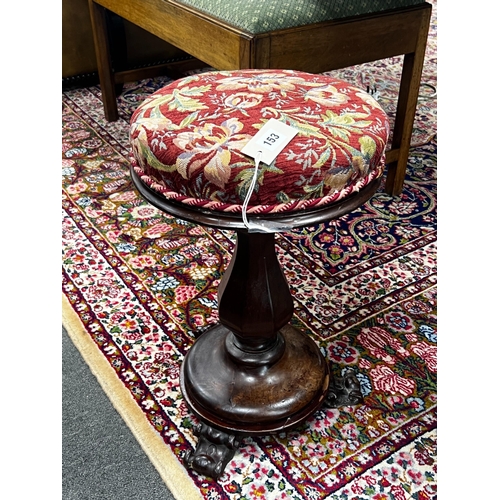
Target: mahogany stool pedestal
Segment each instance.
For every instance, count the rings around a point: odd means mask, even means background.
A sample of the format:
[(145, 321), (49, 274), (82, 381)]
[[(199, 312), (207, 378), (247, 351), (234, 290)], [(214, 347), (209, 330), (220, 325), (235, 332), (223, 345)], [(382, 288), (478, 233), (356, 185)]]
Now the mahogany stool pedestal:
[[(202, 334), (188, 351), (181, 368), (180, 383), (183, 396), (188, 406), (202, 423), (195, 430), (199, 440), (196, 450), (184, 457), (185, 465), (216, 479), (221, 475), (245, 436), (262, 435), (281, 432), (301, 424), (322, 405), (334, 407), (362, 403), (362, 397), (359, 382), (353, 374), (348, 372), (344, 377), (330, 377), (328, 364), (314, 341), (306, 334), (289, 324), (294, 309), (292, 296), (276, 255), (274, 233), (248, 232), (238, 215), (209, 213), (209, 211), (166, 200), (142, 183), (135, 171), (131, 168), (131, 176), (136, 187), (143, 197), (162, 211), (194, 223), (236, 231), (237, 243), (230, 263), (218, 287), (219, 323)], [(300, 214), (287, 214), (273, 218), (293, 227), (301, 227), (340, 217), (365, 203), (379, 187), (381, 179), (377, 179), (359, 192), (326, 208), (306, 211)]]
[[(346, 82), (329, 77), (287, 70), (240, 70), (224, 72), (208, 72), (174, 81), (146, 98), (133, 114), (131, 121), (131, 174), (134, 185), (145, 199), (164, 212), (189, 222), (237, 232), (236, 248), (218, 289), (219, 323), (199, 336), (184, 358), (180, 375), (181, 392), (189, 408), (201, 423), (194, 430), (199, 439), (195, 450), (184, 455), (184, 464), (202, 474), (218, 479), (245, 436), (283, 432), (304, 422), (323, 404), (334, 406), (358, 404), (363, 399), (356, 375), (348, 371), (344, 377), (331, 377), (328, 363), (313, 339), (290, 324), (294, 309), (292, 296), (275, 252), (275, 232), (310, 226), (341, 217), (363, 205), (378, 190), (385, 165), (385, 151), (389, 130), (387, 115), (371, 96)], [(283, 128), (292, 127), (294, 134), (265, 165), (260, 165), (242, 151), (260, 129), (270, 148)]]

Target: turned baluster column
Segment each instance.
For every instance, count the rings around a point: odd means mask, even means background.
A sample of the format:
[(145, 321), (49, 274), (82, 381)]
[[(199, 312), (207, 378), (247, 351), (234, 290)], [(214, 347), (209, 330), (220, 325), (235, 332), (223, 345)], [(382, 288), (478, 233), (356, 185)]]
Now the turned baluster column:
[(281, 355), (283, 351), (283, 338), (278, 333), (280, 329), (289, 323), (293, 313), (293, 300), (275, 252), (275, 239), (273, 233), (249, 233), (245, 231), (237, 231), (237, 242), (232, 259), (221, 281), (218, 291), (220, 323), (231, 331), (226, 340), (226, 347), (233, 359), (249, 364), (255, 363), (259, 364), (267, 363)]

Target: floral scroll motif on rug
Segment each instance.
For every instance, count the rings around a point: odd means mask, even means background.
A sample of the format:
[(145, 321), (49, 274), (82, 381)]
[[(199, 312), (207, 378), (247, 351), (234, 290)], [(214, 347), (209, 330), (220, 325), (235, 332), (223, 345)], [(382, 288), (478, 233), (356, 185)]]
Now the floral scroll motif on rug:
[[(308, 332), (317, 341), (335, 371), (355, 368), (366, 401), (360, 407), (320, 410), (304, 426), (286, 434), (246, 440), (218, 483), (189, 472), (202, 498), (321, 498), (433, 498), (436, 484), (436, 271), (435, 142), (414, 151), (402, 198), (392, 198), (380, 192), (362, 209), (331, 223), (280, 235), (277, 239), (278, 254), (295, 300), (294, 324)], [(66, 96), (63, 117), (63, 290), (87, 331), (152, 425), (181, 462), (182, 454), (194, 446), (193, 425), (196, 421), (189, 413), (179, 392), (179, 366), (197, 334), (217, 321), (217, 286), (235, 243), (233, 233), (203, 228), (163, 214), (143, 201), (133, 189), (128, 173), (126, 123), (120, 122), (106, 127), (92, 116), (94, 93), (82, 89)]]
[[(196, 489), (200, 499), (240, 500), (244, 499), (393, 500), (436, 498), (437, 479), (436, 322), (436, 169), (435, 109), (424, 104), (416, 123), (416, 147), (411, 151), (407, 176), (402, 196), (391, 198), (381, 190), (363, 207), (333, 222), (277, 235), (277, 254), (291, 289), (295, 307), (294, 325), (306, 331), (319, 345), (335, 375), (351, 367), (361, 384), (365, 404), (337, 409), (321, 409), (302, 426), (286, 433), (246, 439), (217, 483), (190, 470), (178, 475)], [(128, 118), (141, 100), (169, 80), (160, 78), (128, 84), (119, 100), (121, 119), (111, 124), (104, 120), (99, 87), (66, 91), (63, 96), (63, 292), (81, 322), (82, 330), (98, 348), (142, 416), (177, 458), (179, 470), (184, 471), (182, 455), (197, 443), (192, 429), (196, 421), (185, 405), (179, 389), (179, 365), (198, 334), (217, 322), (217, 286), (228, 263), (235, 243), (234, 233), (197, 226), (164, 214), (147, 203), (136, 193), (129, 176)]]

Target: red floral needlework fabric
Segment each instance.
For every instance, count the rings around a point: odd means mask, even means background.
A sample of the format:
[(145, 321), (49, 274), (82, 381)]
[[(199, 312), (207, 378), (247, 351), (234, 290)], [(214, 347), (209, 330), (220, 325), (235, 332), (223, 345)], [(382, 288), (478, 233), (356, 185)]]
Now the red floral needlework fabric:
[(290, 70), (241, 70), (202, 73), (175, 81), (149, 96), (132, 115), (130, 134), (132, 164), (144, 183), (171, 199), (216, 210), (240, 212), (254, 172), (254, 160), (240, 152), (247, 143), (269, 119), (273, 118), (297, 129), (298, 133), (270, 165), (260, 164), (257, 184), (250, 200), (249, 212), (279, 212), (302, 209), (334, 202), (360, 189), (383, 173), (385, 162), (385, 148), (389, 133), (388, 118), (378, 103), (367, 93), (345, 82), (326, 75), (316, 75)]

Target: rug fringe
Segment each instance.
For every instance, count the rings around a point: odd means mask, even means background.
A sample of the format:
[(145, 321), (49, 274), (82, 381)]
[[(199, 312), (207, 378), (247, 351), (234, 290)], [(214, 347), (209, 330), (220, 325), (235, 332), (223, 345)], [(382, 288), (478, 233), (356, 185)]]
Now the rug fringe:
[(203, 499), (199, 491), (190, 478), (186, 470), (147, 420), (144, 415), (105, 358), (86, 331), (78, 316), (71, 306), (66, 296), (62, 293), (62, 323), (71, 339), (117, 411), (125, 422), (156, 469), (172, 494), (178, 500), (198, 500)]

